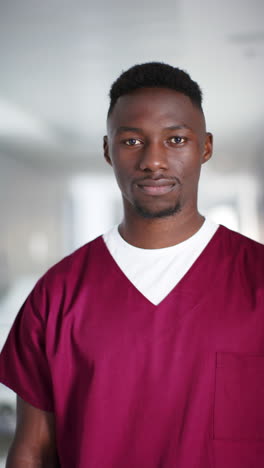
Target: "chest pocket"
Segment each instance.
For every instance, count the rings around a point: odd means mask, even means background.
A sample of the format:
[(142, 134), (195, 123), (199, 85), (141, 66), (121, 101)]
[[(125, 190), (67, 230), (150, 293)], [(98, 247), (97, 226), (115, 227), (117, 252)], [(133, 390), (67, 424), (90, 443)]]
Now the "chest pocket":
[(264, 440), (264, 355), (254, 355), (238, 353), (217, 353), (216, 366), (215, 396), (214, 409), (214, 439), (249, 440)]

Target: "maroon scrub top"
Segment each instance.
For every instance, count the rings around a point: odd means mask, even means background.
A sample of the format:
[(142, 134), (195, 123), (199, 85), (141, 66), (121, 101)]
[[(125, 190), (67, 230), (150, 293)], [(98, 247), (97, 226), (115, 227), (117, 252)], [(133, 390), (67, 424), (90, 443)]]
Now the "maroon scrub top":
[(58, 454), (62, 468), (264, 468), (264, 246), (220, 226), (208, 245), (183, 278), (159, 305), (155, 306), (138, 291), (115, 263), (101, 237), (89, 243), (50, 269), (38, 283), (18, 314), (0, 358), (0, 381), (11, 388), (26, 401), (43, 410), (55, 412)]

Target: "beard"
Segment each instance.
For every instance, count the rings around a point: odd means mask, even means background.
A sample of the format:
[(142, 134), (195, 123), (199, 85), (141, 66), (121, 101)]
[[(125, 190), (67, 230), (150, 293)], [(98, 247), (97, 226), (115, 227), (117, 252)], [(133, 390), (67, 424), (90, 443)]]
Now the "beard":
[(136, 201), (134, 204), (134, 207), (138, 215), (139, 215), (145, 219), (157, 219), (166, 218), (174, 215), (180, 212), (181, 210), (181, 204), (178, 200), (173, 207), (171, 206), (163, 209), (157, 210), (150, 210), (149, 208), (145, 207)]

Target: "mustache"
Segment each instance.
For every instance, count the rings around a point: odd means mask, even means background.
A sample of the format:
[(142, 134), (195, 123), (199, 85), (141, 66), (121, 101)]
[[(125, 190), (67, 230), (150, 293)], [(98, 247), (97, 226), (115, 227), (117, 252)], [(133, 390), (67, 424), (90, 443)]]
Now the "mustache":
[(147, 175), (145, 176), (134, 180), (133, 182), (137, 184), (140, 184), (145, 181), (154, 181), (165, 180), (170, 182), (173, 184), (183, 185), (182, 184), (180, 180), (177, 176), (166, 176), (162, 174), (157, 174), (152, 176), (151, 175)]

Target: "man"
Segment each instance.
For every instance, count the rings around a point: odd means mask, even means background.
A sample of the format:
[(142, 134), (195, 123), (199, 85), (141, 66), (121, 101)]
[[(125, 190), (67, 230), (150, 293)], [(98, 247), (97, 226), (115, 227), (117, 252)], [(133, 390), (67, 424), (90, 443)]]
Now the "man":
[(263, 323), (264, 301), (263, 246), (206, 219), (197, 211), (197, 189), (202, 164), (208, 161), (212, 152), (212, 135), (206, 131), (199, 86), (183, 71), (161, 63), (149, 63), (133, 67), (121, 75), (112, 87), (104, 149), (105, 159), (113, 168), (123, 198), (124, 216), (120, 225), (76, 251), (49, 270), (39, 281), (19, 313), (2, 353), (0, 363), (0, 380), (18, 393), (18, 415), (17, 430), (7, 463), (8, 468), (60, 467), (65, 468), (261, 468), (264, 464), (264, 328)]

